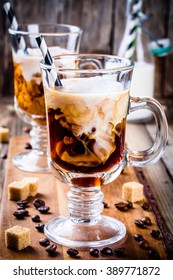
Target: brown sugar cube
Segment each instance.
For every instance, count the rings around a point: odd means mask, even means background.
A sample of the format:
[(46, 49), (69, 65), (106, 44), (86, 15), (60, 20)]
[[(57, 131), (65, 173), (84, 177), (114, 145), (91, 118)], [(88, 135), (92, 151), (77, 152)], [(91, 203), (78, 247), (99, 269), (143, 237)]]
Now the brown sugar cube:
[(9, 138), (9, 129), (4, 127), (0, 127), (0, 141), (1, 143), (8, 142)]
[(38, 192), (38, 190), (39, 178), (35, 177), (26, 177), (21, 181), (28, 184), (29, 184), (29, 195), (31, 196), (35, 196)]
[(137, 182), (126, 182), (128, 183), (124, 183), (122, 187), (122, 197), (125, 201), (126, 200), (133, 202), (142, 201), (144, 197), (143, 194), (143, 185)]
[(11, 200), (22, 200), (27, 199), (27, 198), (29, 195), (29, 184), (27, 182), (21, 181), (15, 181), (11, 182), (7, 187), (8, 189), (8, 198)]
[(30, 231), (30, 229), (25, 227), (16, 225), (6, 230), (5, 231), (5, 244), (7, 248), (18, 250), (21, 250), (29, 246), (30, 246), (31, 242)]

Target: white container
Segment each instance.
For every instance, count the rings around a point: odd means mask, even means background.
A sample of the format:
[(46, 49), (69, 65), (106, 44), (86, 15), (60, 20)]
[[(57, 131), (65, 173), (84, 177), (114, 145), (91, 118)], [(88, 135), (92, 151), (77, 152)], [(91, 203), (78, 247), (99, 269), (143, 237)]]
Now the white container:
[[(154, 66), (152, 63), (142, 62), (136, 62), (135, 65), (132, 78), (130, 93), (131, 96), (135, 97), (148, 96), (153, 97), (154, 93)], [(133, 121), (144, 122), (149, 121), (152, 117), (152, 113), (147, 110), (140, 110), (139, 112), (135, 112), (130, 114), (127, 119), (129, 121)]]

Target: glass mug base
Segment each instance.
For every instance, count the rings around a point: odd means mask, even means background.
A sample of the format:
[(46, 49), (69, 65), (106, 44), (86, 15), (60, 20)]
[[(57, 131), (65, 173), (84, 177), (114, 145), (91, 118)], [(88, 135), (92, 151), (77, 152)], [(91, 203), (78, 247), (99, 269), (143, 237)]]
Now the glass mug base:
[(49, 172), (50, 170), (48, 166), (47, 160), (47, 156), (44, 152), (37, 150), (33, 150), (35, 151), (26, 152), (18, 154), (17, 155), (13, 157), (13, 164), (18, 168), (25, 171), (34, 172)]
[(61, 216), (51, 220), (45, 225), (44, 230), (45, 235), (52, 240), (52, 241), (65, 246), (76, 247), (97, 247), (109, 245), (115, 243), (120, 243), (124, 241), (126, 234), (126, 229), (124, 224), (118, 220), (105, 216), (100, 216), (99, 219), (95, 219), (85, 220), (87, 219), (80, 220), (72, 218), (69, 216)]

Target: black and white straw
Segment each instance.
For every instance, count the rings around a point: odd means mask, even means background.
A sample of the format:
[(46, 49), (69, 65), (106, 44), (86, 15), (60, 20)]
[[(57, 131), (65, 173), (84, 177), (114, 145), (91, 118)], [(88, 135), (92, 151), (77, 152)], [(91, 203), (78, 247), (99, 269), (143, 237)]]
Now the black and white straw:
[[(18, 23), (11, 6), (9, 2), (5, 2), (3, 6), (10, 23), (10, 28), (17, 31), (21, 31), (19, 29), (19, 27)], [(27, 53), (27, 49), (25, 41), (23, 36), (19, 34), (16, 36), (18, 44), (20, 49), (24, 51), (26, 53)]]
[(135, 43), (137, 35), (137, 33), (139, 25), (139, 14), (141, 11), (142, 1), (140, 0), (135, 0), (133, 1), (131, 0), (132, 8), (131, 16), (129, 24), (129, 34), (127, 40), (127, 47), (124, 56), (125, 58), (132, 59), (133, 55), (134, 55), (135, 47)]
[(122, 42), (121, 43), (118, 52), (118, 56), (122, 56), (129, 59), (132, 59), (134, 55), (137, 35), (139, 28), (138, 28), (140, 24), (141, 16), (142, 0), (127, 0), (126, 13), (127, 21), (125, 30)]
[[(42, 35), (40, 36), (35, 38), (40, 49), (44, 59), (44, 63), (51, 66), (53, 65), (53, 60), (50, 53), (45, 41), (44, 37)], [(55, 82), (55, 86), (60, 86), (58, 87), (62, 86), (60, 79), (56, 72), (52, 69), (49, 70), (49, 71), (52, 77)]]

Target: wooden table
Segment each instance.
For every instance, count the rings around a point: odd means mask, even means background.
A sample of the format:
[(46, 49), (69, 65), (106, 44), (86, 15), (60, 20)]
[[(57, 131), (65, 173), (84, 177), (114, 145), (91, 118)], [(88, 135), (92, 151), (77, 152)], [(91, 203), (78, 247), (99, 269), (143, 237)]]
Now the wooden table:
[[(161, 218), (161, 227), (166, 228), (169, 241), (172, 248), (170, 253), (173, 248), (172, 238), (173, 232), (173, 158), (173, 123), (170, 117), (169, 124), (169, 140), (164, 154), (161, 160), (152, 166), (143, 168), (141, 177), (147, 184), (145, 185), (150, 187), (150, 202), (155, 201), (157, 206), (156, 212), (158, 211)], [(149, 146), (154, 135), (154, 122), (143, 124), (128, 123), (127, 128), (127, 135), (126, 135), (128, 146), (132, 149), (144, 149)], [(25, 140), (26, 135), (23, 130), (23, 126), (27, 126), (16, 116), (11, 100), (6, 100), (0, 103), (0, 125), (6, 125), (10, 130), (10, 140), (14, 136), (18, 135), (19, 142)], [(0, 146), (0, 190), (1, 196), (0, 205), (2, 209), (5, 205), (3, 200), (6, 194), (2, 196), (2, 192), (5, 191), (5, 185), (11, 176), (15, 177), (15, 175), (11, 175), (8, 174), (9, 157), (12, 157), (12, 153), (8, 142)], [(41, 180), (51, 180), (52, 184), (57, 184), (51, 174), (47, 175), (42, 175)], [(63, 253), (59, 255), (58, 259), (69, 259), (64, 248), (58, 248)], [(25, 256), (32, 259), (35, 258), (39, 258), (40, 255), (35, 253), (36, 249), (33, 254), (29, 251)], [(59, 207), (61, 212), (65, 212), (63, 206), (66, 202), (65, 199), (65, 195), (61, 193), (64, 200), (59, 201), (60, 205)], [(126, 172), (128, 176), (133, 176), (130, 178), (137, 178), (133, 170), (130, 169), (124, 172)], [(143, 258), (144, 253), (142, 251), (141, 256), (137, 255), (132, 256), (127, 254), (126, 258)], [(88, 252), (81, 252), (82, 259), (90, 259)], [(130, 249), (133, 245), (130, 242), (134, 243), (131, 238), (127, 240), (127, 245)], [(26, 174), (19, 171), (16, 176), (20, 177)], [(10, 173), (14, 174), (14, 167), (11, 165)], [(17, 258), (21, 259), (26, 258), (20, 253)], [(4, 220), (4, 211), (1, 212), (1, 220)], [(161, 249), (161, 257), (167, 258)], [(134, 212), (139, 210), (139, 205), (136, 205)], [(11, 253), (12, 258), (16, 258), (16, 255)], [(112, 209), (108, 210), (108, 214), (112, 213)], [(14, 141), (13, 139), (10, 145), (14, 145)], [(44, 255), (44, 258), (49, 258), (49, 256)], [(1, 255), (0, 258), (4, 258), (6, 257)], [(53, 205), (54, 209), (56, 209), (56, 205)], [(172, 258), (171, 253), (168, 258)], [(13, 209), (14, 204), (10, 207)], [(10, 253), (7, 258), (10, 258)], [(106, 197), (106, 190), (105, 192), (105, 199)], [(115, 201), (111, 200), (113, 204)], [(4, 177), (6, 181), (4, 182)], [(0, 253), (2, 253), (1, 249)]]

